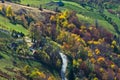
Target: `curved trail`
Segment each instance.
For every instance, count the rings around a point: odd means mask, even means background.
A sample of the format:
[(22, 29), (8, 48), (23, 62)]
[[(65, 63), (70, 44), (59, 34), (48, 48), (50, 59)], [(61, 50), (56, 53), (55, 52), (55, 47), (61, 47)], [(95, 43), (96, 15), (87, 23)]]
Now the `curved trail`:
[(13, 10), (18, 10), (22, 8), (27, 9), (25, 10), (30, 10), (36, 12), (42, 12), (51, 13), (55, 14), (55, 12), (50, 10), (44, 9), (42, 11), (37, 8), (27, 6), (18, 4), (5, 1), (5, 3), (2, 3), (0, 0), (0, 5), (9, 6), (10, 5), (11, 6)]

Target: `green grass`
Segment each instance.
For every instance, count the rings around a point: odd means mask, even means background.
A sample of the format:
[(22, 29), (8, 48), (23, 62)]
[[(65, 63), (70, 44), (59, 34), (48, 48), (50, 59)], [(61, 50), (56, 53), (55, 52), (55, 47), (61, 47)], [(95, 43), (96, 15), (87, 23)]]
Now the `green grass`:
[(5, 67), (9, 67), (9, 68), (13, 67), (11, 59), (11, 57), (0, 51), (0, 55), (4, 57), (1, 59), (0, 58), (0, 62), (1, 66), (0, 64), (0, 70), (2, 70), (2, 71), (11, 75), (14, 75), (14, 73), (10, 72), (5, 69)]
[(29, 4), (30, 6), (39, 7), (39, 6), (44, 4), (50, 2), (50, 0), (21, 0), (21, 2), (20, 3), (25, 5)]
[(7, 34), (0, 31), (0, 38), (11, 38), (9, 34), (8, 36)]
[[(98, 24), (109, 31), (114, 34), (116, 34), (116, 32), (111, 24), (110, 25), (107, 21), (103, 20), (98, 20)], [(95, 19), (94, 18), (90, 18), (90, 17), (79, 14), (76, 15), (78, 16), (80, 21), (84, 23), (89, 23), (93, 25), (95, 25)]]
[(14, 25), (15, 24), (10, 23), (10, 20), (6, 18), (1, 15), (0, 16), (0, 24), (4, 26), (0, 26), (0, 28), (5, 29), (10, 31), (15, 30), (19, 32), (21, 32), (25, 34), (26, 35), (30, 34), (29, 33), (28, 30), (23, 27), (23, 26), (18, 24)]
[(111, 17), (114, 22), (118, 25), (120, 31), (120, 20), (116, 15), (109, 13), (106, 9), (104, 13), (105, 14), (109, 17)]
[(68, 1), (63, 1), (65, 4), (64, 8), (65, 7), (67, 9), (75, 11), (78, 13), (82, 14), (86, 16), (91, 17), (96, 19), (100, 19), (103, 20), (104, 18), (100, 16), (101, 15), (97, 12), (92, 12), (81, 6), (77, 3)]
[[(26, 65), (28, 65), (32, 68), (34, 69), (35, 68), (39, 69), (41, 72), (45, 72), (45, 73), (53, 75), (53, 73), (42, 64), (39, 62), (32, 60), (19, 59), (19, 58), (14, 56), (14, 57), (10, 55), (12, 54), (14, 54), (10, 52), (12, 51), (8, 51), (11, 53), (6, 53), (0, 51), (0, 55), (4, 56), (2, 57), (4, 58), (0, 59), (0, 69), (1, 71), (6, 73), (11, 76), (15, 76), (17, 74), (15, 73), (7, 70), (4, 68), (13, 68), (18, 70), (22, 70)], [(12, 61), (16, 61), (16, 66), (14, 66)], [(56, 73), (54, 74), (57, 75), (58, 78), (58, 73)], [(0, 79), (1, 80), (2, 80), (1, 76)]]
[(102, 20), (98, 20), (98, 21), (100, 25), (101, 26), (110, 32), (117, 35), (117, 34), (115, 30), (112, 25), (107, 22), (108, 21)]
[(63, 1), (65, 5), (71, 5), (71, 6), (79, 8), (78, 11), (79, 9), (86, 10), (86, 9), (81, 6), (77, 3), (68, 1)]
[[(95, 23), (95, 19), (97, 19), (100, 26), (104, 27), (106, 29), (114, 34), (116, 34), (116, 32), (111, 24), (108, 23), (99, 13), (100, 12), (94, 12), (90, 11), (85, 8), (84, 8), (78, 4), (74, 2), (67, 1), (63, 1), (65, 4), (64, 8), (71, 10), (73, 10), (77, 12), (79, 14), (77, 14), (79, 18), (79, 19), (81, 22), (85, 22), (93, 24)], [(112, 17), (112, 19), (115, 20), (113, 21), (117, 23), (120, 28), (120, 19), (116, 16), (105, 11), (106, 15), (110, 17)]]

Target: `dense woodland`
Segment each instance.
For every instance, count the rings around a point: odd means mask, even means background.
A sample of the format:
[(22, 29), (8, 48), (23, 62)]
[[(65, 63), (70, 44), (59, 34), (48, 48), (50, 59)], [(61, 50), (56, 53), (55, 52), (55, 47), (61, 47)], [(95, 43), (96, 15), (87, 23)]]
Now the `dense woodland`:
[[(23, 31), (22, 29), (16, 30), (17, 26), (13, 29), (9, 29), (9, 25), (0, 24), (0, 62), (2, 65), (2, 60), (6, 59), (11, 61), (9, 65), (6, 66), (2, 69), (0, 66), (0, 74), (1, 78), (16, 80), (61, 80), (61, 74), (60, 74), (62, 63), (63, 63), (61, 58), (59, 54), (59, 52), (63, 52), (67, 57), (68, 61), (68, 64), (67, 69), (65, 74), (68, 80), (120, 80), (120, 41), (119, 34), (120, 36), (119, 26), (111, 17), (107, 16), (104, 12), (105, 9), (107, 9), (109, 13), (114, 15), (119, 14), (119, 10), (118, 6), (119, 0), (70, 0), (68, 1), (73, 1), (84, 7), (87, 6), (91, 6), (90, 9), (93, 12), (94, 8), (99, 9), (100, 16), (102, 16), (105, 21), (112, 25), (116, 32), (115, 33), (117, 34), (114, 34), (107, 29), (100, 25), (98, 21), (96, 19), (95, 23), (87, 25), (87, 23), (80, 21), (76, 11), (69, 10), (65, 10), (63, 11), (58, 8), (53, 12), (48, 13), (43, 10), (41, 6), (38, 8), (38, 11), (44, 11), (39, 14), (34, 15), (34, 11), (30, 13), (29, 14), (29, 10), (26, 8), (22, 8), (22, 7), (18, 10), (16, 10), (10, 5), (5, 6), (0, 4), (0, 15), (6, 18), (6, 20), (9, 20), (12, 25), (21, 25), (26, 32), (21, 32)], [(113, 9), (114, 7), (111, 8), (110, 4), (115, 2), (117, 9)], [(60, 5), (65, 3), (62, 0), (58, 1)], [(14, 0), (1, 0), (4, 1), (2, 2), (7, 4), (6, 1), (14, 1)], [(12, 73), (8, 74), (5, 70), (4, 72), (4, 69)], [(15, 0), (15, 2), (20, 2), (19, 0), (17, 1)], [(23, 62), (28, 62), (30, 63), (25, 63)], [(12, 67), (8, 66), (12, 65)], [(61, 6), (64, 7), (64, 5)], [(27, 7), (29, 6), (28, 4)], [(40, 17), (35, 17), (38, 16)]]

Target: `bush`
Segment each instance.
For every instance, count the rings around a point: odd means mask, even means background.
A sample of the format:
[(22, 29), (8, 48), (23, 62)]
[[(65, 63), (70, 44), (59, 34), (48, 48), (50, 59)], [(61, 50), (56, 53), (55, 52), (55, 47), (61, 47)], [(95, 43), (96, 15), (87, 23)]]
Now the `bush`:
[(64, 4), (65, 3), (61, 2), (56, 3), (60, 6), (64, 6)]

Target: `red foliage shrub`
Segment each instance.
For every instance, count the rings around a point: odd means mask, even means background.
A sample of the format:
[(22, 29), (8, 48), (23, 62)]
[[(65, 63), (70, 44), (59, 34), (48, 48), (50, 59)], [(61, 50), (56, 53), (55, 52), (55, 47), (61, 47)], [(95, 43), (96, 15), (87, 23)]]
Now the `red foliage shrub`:
[(105, 42), (110, 43), (112, 42), (114, 35), (106, 30), (107, 29), (99, 28), (98, 28), (100, 33), (100, 37), (105, 39)]
[(78, 17), (76, 16), (76, 12), (71, 12), (69, 17), (68, 20), (71, 24), (72, 22), (78, 29), (81, 25), (81, 22), (80, 24)]
[(82, 35), (79, 29), (78, 28), (74, 28), (72, 31), (72, 33), (77, 34), (81, 36), (82, 36)]

